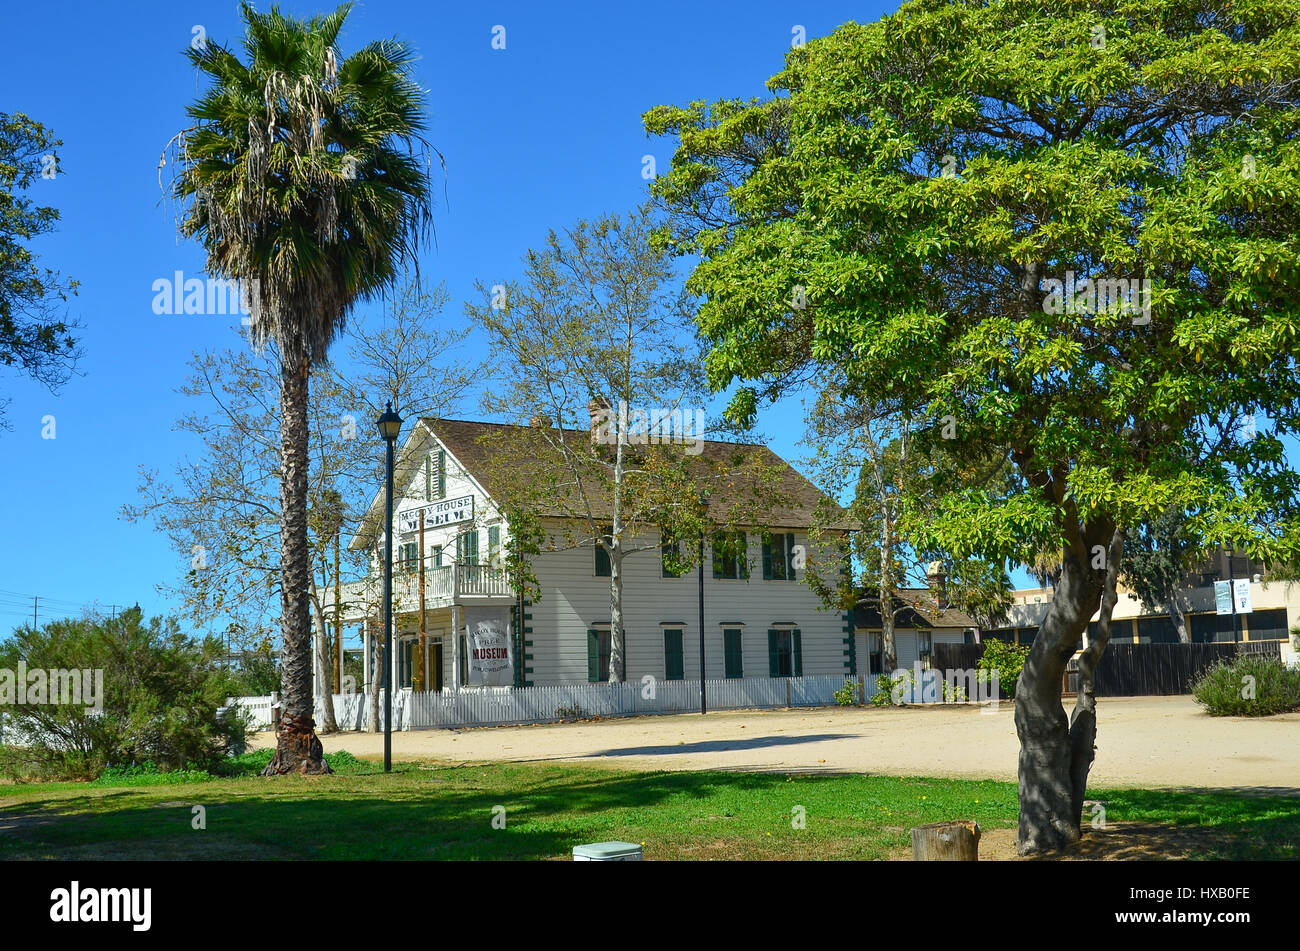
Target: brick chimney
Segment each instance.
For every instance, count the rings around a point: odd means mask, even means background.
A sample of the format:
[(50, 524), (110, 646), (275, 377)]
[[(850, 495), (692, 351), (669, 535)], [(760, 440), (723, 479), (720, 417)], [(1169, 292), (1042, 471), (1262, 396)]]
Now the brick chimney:
[(945, 609), (949, 607), (949, 603), (946, 586), (947, 578), (943, 564), (939, 561), (934, 561), (927, 566), (926, 583), (940, 608)]
[(602, 396), (594, 396), (588, 404), (591, 440), (593, 444), (611, 443), (616, 432), (617, 423), (610, 419), (611, 404), (608, 399)]

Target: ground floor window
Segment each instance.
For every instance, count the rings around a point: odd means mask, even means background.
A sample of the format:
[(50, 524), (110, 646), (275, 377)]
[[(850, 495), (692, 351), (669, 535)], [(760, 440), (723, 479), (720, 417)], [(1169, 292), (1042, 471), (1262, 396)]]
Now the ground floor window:
[[(1179, 643), (1178, 631), (1171, 618), (1166, 615), (1142, 617), (1137, 619), (1138, 644), (1146, 644)], [(1127, 628), (1127, 621), (1121, 621), (1120, 624)], [(1112, 640), (1116, 639), (1112, 631)]]
[(399, 641), (397, 684), (399, 688), (411, 688), (413, 683), (413, 676), (416, 640), (407, 638)]
[(1234, 636), (1234, 617), (1230, 614), (1225, 615), (1211, 614), (1198, 614), (1189, 617), (1191, 639), (1193, 643), (1231, 643), (1238, 638)]
[(725, 677), (729, 679), (738, 679), (743, 678), (742, 631), (738, 629), (724, 629), (723, 633), (724, 647), (724, 665)]
[(1287, 624), (1287, 609), (1273, 609), (1254, 612), (1244, 616), (1251, 640), (1287, 639), (1289, 635)]
[(881, 632), (867, 632), (868, 656), (868, 673), (874, 675), (883, 673), (883, 644)]
[(665, 680), (684, 680), (684, 670), (683, 631), (679, 629), (664, 629), (665, 669)]
[(769, 673), (771, 677), (803, 677), (803, 668), (801, 646), (801, 632), (797, 629), (773, 629), (768, 631), (769, 651)]
[(588, 682), (599, 682), (608, 681), (609, 675), (611, 648), (611, 631), (609, 627), (601, 629), (591, 629), (587, 630), (588, 644)]

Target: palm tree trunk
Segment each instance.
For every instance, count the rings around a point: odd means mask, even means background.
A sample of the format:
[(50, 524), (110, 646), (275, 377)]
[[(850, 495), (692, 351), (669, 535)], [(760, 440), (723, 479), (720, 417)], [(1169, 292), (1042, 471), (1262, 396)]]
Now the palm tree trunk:
[(290, 773), (326, 773), (331, 771), (323, 756), (323, 748), (314, 730), (310, 636), (310, 597), (311, 579), (308, 554), (307, 510), (309, 446), (308, 439), (308, 385), (311, 360), (305, 355), (281, 354), (281, 600), (282, 654), (282, 711), (275, 755), (262, 774), (267, 776)]

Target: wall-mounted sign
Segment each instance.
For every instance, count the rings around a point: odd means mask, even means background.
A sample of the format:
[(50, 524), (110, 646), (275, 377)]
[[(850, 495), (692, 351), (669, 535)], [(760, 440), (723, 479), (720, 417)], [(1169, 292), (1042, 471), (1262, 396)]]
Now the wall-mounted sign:
[(419, 527), (419, 513), (423, 510), (425, 514), (425, 529), (457, 523), (474, 521), (474, 497), (470, 495), (453, 499), (442, 500), (420, 507), (404, 510), (398, 514), (398, 532), (403, 533), (417, 531)]
[(509, 608), (481, 608), (467, 607), (465, 611), (465, 645), (467, 656), (464, 661), (468, 685), (511, 686), (514, 679), (511, 629)]

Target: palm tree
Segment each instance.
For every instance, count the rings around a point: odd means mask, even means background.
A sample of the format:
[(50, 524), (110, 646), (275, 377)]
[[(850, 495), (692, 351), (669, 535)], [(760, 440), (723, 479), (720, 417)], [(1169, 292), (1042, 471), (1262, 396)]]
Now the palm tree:
[(412, 50), (396, 40), (375, 41), (343, 60), (334, 45), (351, 6), (346, 3), (329, 15), (303, 20), (283, 16), (277, 7), (262, 15), (243, 2), (246, 63), (215, 42), (186, 53), (211, 82), (206, 92), (186, 109), (195, 123), (168, 143), (176, 161), (172, 192), (184, 210), (180, 230), (203, 243), (209, 274), (253, 288), (252, 336), (257, 347), (273, 346), (281, 363), (281, 522), (280, 527), (283, 706), (276, 753), (264, 774), (328, 772), (314, 728), (311, 682), (308, 535), (308, 382), (312, 366), (327, 361), (328, 349), (355, 303), (380, 293), (413, 257), (432, 220), (422, 112), (424, 93), (411, 77)]

